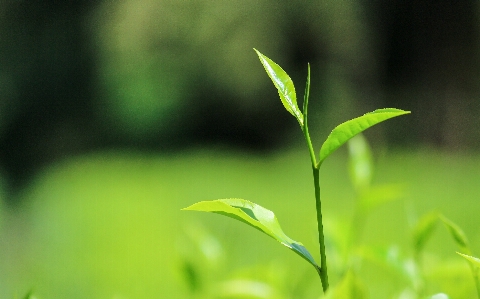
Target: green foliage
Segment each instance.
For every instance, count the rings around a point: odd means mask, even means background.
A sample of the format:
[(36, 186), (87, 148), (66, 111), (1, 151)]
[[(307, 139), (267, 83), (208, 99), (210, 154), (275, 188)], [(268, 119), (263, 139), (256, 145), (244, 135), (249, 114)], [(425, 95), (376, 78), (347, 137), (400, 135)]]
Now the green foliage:
[[(25, 199), (33, 206), (29, 209), (16, 211), (15, 216), (29, 221), (19, 223), (5, 222), (2, 233), (0, 286), (0, 298), (22, 298), (30, 287), (35, 287), (35, 296), (42, 298), (115, 298), (154, 298), (159, 297), (207, 299), (216, 297), (214, 290), (230, 280), (258, 281), (281, 294), (278, 298), (318, 299), (321, 289), (318, 285), (316, 272), (294, 254), (246, 226), (213, 215), (180, 211), (181, 207), (191, 205), (190, 198), (219, 198), (230, 193), (253, 199), (275, 211), (286, 234), (301, 242), (314, 254), (312, 210), (307, 209), (311, 195), (307, 160), (303, 156), (305, 149), (295, 148), (288, 151), (263, 156), (214, 150), (197, 150), (172, 156), (107, 153), (98, 153), (65, 161), (43, 173), (25, 194)], [(473, 281), (466, 261), (455, 254), (442, 223), (438, 223), (422, 250), (421, 271), (426, 284), (424, 295), (416, 297), (399, 296), (407, 286), (414, 295), (408, 281), (388, 267), (361, 254), (367, 248), (384, 247), (382, 258), (394, 257), (395, 252), (390, 245), (397, 245), (400, 260), (411, 261), (412, 245), (408, 238), (403, 205), (411, 200), (421, 208), (442, 206), (449, 214), (459, 219), (477, 257), (475, 216), (476, 206), (479, 176), (479, 155), (460, 156), (453, 153), (442, 153), (430, 149), (426, 151), (389, 151), (384, 156), (374, 151), (374, 175), (371, 186), (401, 182), (408, 188), (401, 199), (372, 210), (367, 219), (363, 237), (352, 252), (354, 276), (366, 286), (369, 298), (424, 299), (441, 292), (458, 299), (476, 298)], [(353, 204), (357, 201), (349, 184), (347, 155), (334, 155), (323, 165), (322, 194), (329, 209), (325, 216), (326, 241), (333, 289), (343, 276), (343, 265), (338, 259), (337, 239), (345, 238)], [(195, 270), (200, 294), (191, 295), (183, 274), (184, 260), (189, 262)], [(28, 239), (9, 232), (21, 232), (18, 224), (30, 232)], [(463, 200), (451, 202), (452, 194), (462, 192)], [(69, 288), (73, 280), (78, 287), (74, 289)]]
[[(321, 206), (319, 169), (324, 160), (337, 149), (352, 138), (374, 125), (394, 117), (410, 113), (402, 110), (393, 108), (379, 109), (341, 124), (334, 129), (323, 144), (320, 150), (319, 160), (317, 164), (308, 128), (308, 104), (310, 85), (310, 67), (308, 71), (303, 110), (303, 115), (298, 107), (294, 85), (290, 77), (280, 66), (254, 48), (267, 73), (277, 90), (281, 101), (287, 111), (297, 119), (304, 134), (307, 145), (309, 149), (313, 171), (319, 243), (321, 264), (318, 266), (308, 251), (304, 248), (302, 244), (292, 240), (283, 233), (277, 220), (272, 212), (263, 208), (256, 204), (242, 199), (228, 199), (200, 202), (185, 209), (213, 212), (231, 217), (256, 228), (275, 239), (298, 254), (315, 267), (320, 277), (324, 293), (328, 290), (329, 286), (322, 211)], [(348, 295), (355, 293), (351, 279), (347, 275), (346, 287), (342, 287), (338, 298), (353, 298)], [(356, 181), (364, 180), (365, 185), (365, 178), (360, 178), (361, 172), (357, 170)]]

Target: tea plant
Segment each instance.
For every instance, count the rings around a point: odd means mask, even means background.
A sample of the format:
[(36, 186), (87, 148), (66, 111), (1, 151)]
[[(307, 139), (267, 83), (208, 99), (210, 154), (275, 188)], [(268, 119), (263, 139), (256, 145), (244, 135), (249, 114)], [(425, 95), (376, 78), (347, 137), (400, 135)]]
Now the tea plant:
[(282, 103), (288, 112), (296, 118), (304, 135), (311, 159), (316, 204), (317, 228), (320, 253), (320, 266), (303, 244), (292, 239), (285, 234), (273, 212), (248, 200), (233, 198), (199, 202), (184, 209), (189, 210), (211, 212), (227, 216), (245, 223), (257, 229), (276, 240), (297, 254), (314, 267), (320, 278), (324, 294), (329, 288), (329, 284), (324, 232), (320, 190), (320, 178), (319, 173), (321, 166), (327, 157), (353, 137), (367, 129), (379, 123), (394, 117), (410, 113), (411, 112), (393, 108), (379, 109), (343, 123), (334, 128), (322, 145), (319, 151), (318, 161), (311, 140), (308, 125), (308, 107), (310, 84), (310, 66), (308, 65), (307, 79), (303, 103), (303, 113), (298, 107), (294, 84), (286, 72), (277, 64), (255, 49), (258, 56), (268, 75), (277, 89)]

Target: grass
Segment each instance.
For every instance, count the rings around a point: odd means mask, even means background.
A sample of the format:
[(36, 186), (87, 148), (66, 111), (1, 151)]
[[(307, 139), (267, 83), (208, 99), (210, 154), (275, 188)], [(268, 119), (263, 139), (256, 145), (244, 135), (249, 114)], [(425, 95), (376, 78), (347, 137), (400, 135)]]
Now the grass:
[[(314, 281), (317, 274), (307, 264), (297, 263), (298, 257), (259, 233), (252, 235), (250, 228), (226, 219), (199, 214), (183, 213), (179, 209), (197, 201), (235, 196), (254, 201), (276, 212), (285, 232), (296, 240), (301, 240), (312, 253), (316, 253), (315, 216), (310, 174), (310, 163), (302, 150), (292, 150), (264, 156), (211, 150), (198, 150), (175, 156), (162, 156), (109, 152), (74, 158), (46, 169), (23, 195), (26, 205), (17, 211), (4, 213), (0, 246), (0, 298), (15, 298), (15, 293), (20, 296), (33, 287), (40, 298), (188, 298), (188, 291), (179, 271), (184, 249), (185, 229), (200, 223), (223, 243), (226, 254), (225, 262), (215, 273), (221, 277), (236, 277), (258, 264), (282, 276), (274, 279), (288, 281), (286, 288), (295, 283), (289, 274), (302, 275)], [(384, 246), (398, 243), (401, 252), (408, 253), (408, 216), (437, 208), (465, 230), (477, 255), (480, 251), (480, 234), (477, 229), (480, 192), (480, 154), (445, 154), (432, 150), (420, 150), (416, 152), (399, 151), (389, 153), (379, 158), (374, 183), (403, 183), (406, 187), (406, 197), (402, 200), (386, 204), (373, 212), (366, 225), (365, 242)], [(326, 161), (321, 171), (323, 207), (328, 240), (346, 227), (353, 204), (354, 193), (349, 183), (345, 151)], [(470, 292), (469, 273), (465, 262), (455, 254), (455, 247), (443, 229), (438, 229), (427, 246), (427, 263), (443, 260), (453, 263), (465, 263), (466, 293)], [(372, 279), (371, 298), (386, 298), (399, 291), (400, 279), (374, 263), (366, 262), (363, 279)], [(305, 290), (306, 299), (322, 291), (313, 285)], [(333, 272), (332, 283), (337, 279)]]

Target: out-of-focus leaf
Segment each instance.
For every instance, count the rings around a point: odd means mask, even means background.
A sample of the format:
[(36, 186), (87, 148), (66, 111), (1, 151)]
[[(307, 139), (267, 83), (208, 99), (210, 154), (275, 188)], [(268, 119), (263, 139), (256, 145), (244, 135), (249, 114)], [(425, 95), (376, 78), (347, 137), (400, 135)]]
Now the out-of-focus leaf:
[(209, 266), (213, 267), (217, 266), (224, 261), (225, 255), (222, 245), (218, 239), (212, 234), (206, 230), (204, 226), (198, 223), (191, 223), (185, 227), (185, 234), (191, 241), (195, 246), (198, 251), (196, 254), (201, 256), (208, 262)]
[(366, 212), (368, 212), (381, 205), (401, 198), (404, 193), (404, 188), (402, 185), (394, 184), (386, 184), (383, 185), (372, 187), (362, 194), (360, 201), (362, 209)]
[(200, 292), (207, 283), (209, 273), (217, 273), (213, 276), (218, 275), (219, 266), (223, 265), (225, 257), (222, 246), (218, 239), (212, 234), (200, 223), (188, 222), (184, 229), (184, 233), (178, 241), (177, 246), (177, 252), (181, 255), (180, 266), (181, 273), (187, 285), (192, 293)]
[(448, 299), (451, 298), (447, 295), (443, 293), (439, 293), (427, 298), (428, 299)]
[(35, 299), (38, 297), (34, 296), (34, 294), (33, 290), (31, 290), (22, 298), (25, 299)]
[(365, 288), (361, 282), (356, 277), (352, 272), (353, 271), (348, 271), (339, 284), (330, 289), (327, 293), (325, 297), (327, 299), (362, 299), (367, 298)]
[(374, 125), (394, 117), (410, 113), (411, 112), (393, 108), (386, 108), (382, 109), (379, 109), (343, 123), (334, 128), (321, 147), (320, 152), (319, 163), (321, 164), (328, 156), (354, 136), (373, 126)]
[(295, 90), (293, 82), (286, 72), (277, 64), (267, 57), (258, 51), (259, 50), (254, 49), (258, 56), (268, 75), (277, 89), (281, 100), (286, 110), (296, 117), (301, 126), (303, 126), (303, 117), (302, 113), (299, 109), (297, 103)]
[(369, 260), (381, 266), (382, 266), (403, 278), (407, 281), (414, 290), (421, 282), (421, 277), (419, 271), (418, 266), (413, 259), (409, 258), (405, 258), (401, 253), (399, 247), (395, 246), (391, 246), (387, 248), (379, 247), (368, 248), (364, 248), (361, 254), (364, 258)]
[(459, 247), (468, 252), (470, 252), (469, 244), (468, 239), (463, 231), (458, 225), (454, 223), (443, 215), (440, 215), (439, 217), (445, 225), (447, 229)]
[(183, 262), (181, 269), (181, 271), (186, 282), (191, 292), (194, 293), (198, 291), (201, 287), (200, 275), (199, 275), (197, 267), (190, 261), (185, 259), (185, 260), (181, 261)]
[(211, 212), (223, 215), (241, 221), (257, 229), (278, 241), (299, 255), (315, 267), (316, 271), (320, 271), (319, 267), (316, 263), (312, 256), (303, 245), (303, 244), (290, 238), (283, 232), (277, 219), (273, 212), (254, 203), (243, 199), (220, 199), (218, 200), (198, 202), (182, 210), (189, 210)]
[(458, 252), (456, 253), (463, 257), (471, 264), (475, 266), (480, 268), (480, 259), (469, 255), (463, 254)]
[(412, 233), (413, 237), (413, 243), (414, 249), (416, 254), (420, 253), (429, 237), (431, 236), (434, 230), (436, 224), (438, 220), (439, 216), (438, 212), (434, 211), (426, 214), (422, 216), (413, 229)]
[(267, 299), (274, 298), (278, 299), (282, 298), (281, 293), (276, 290), (270, 285), (266, 283), (261, 281), (240, 279), (235, 279), (224, 282), (218, 285), (215, 289), (217, 295), (221, 298), (256, 298)]
[(349, 167), (351, 179), (356, 190), (358, 191), (362, 191), (368, 188), (370, 184), (372, 177), (373, 169), (372, 156), (370, 147), (366, 139), (362, 134), (358, 134), (349, 140), (347, 144), (349, 151)]

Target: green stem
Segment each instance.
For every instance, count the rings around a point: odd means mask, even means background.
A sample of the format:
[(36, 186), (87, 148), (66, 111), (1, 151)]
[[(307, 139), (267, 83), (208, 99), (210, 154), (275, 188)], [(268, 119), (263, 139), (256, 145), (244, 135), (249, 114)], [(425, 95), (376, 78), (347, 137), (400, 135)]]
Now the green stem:
[(320, 185), (319, 174), (320, 164), (317, 165), (316, 159), (308, 128), (308, 104), (310, 84), (310, 66), (308, 63), (308, 72), (306, 85), (303, 106), (303, 123), (301, 126), (309, 151), (311, 159), (314, 181), (316, 204), (317, 220), (319, 243), (320, 250), (321, 266), (318, 270), (322, 285), (324, 293), (328, 290), (329, 285), (328, 281), (327, 264), (326, 258), (324, 237), (323, 222), (320, 195)]
[(323, 219), (321, 205), (320, 192), (319, 171), (319, 167), (313, 166), (312, 168), (313, 172), (315, 191), (316, 204), (317, 220), (318, 232), (320, 251), (321, 262), (320, 277), (322, 284), (323, 290), (325, 293), (328, 289), (329, 285), (328, 281), (327, 264), (325, 249), (325, 245), (323, 223)]

